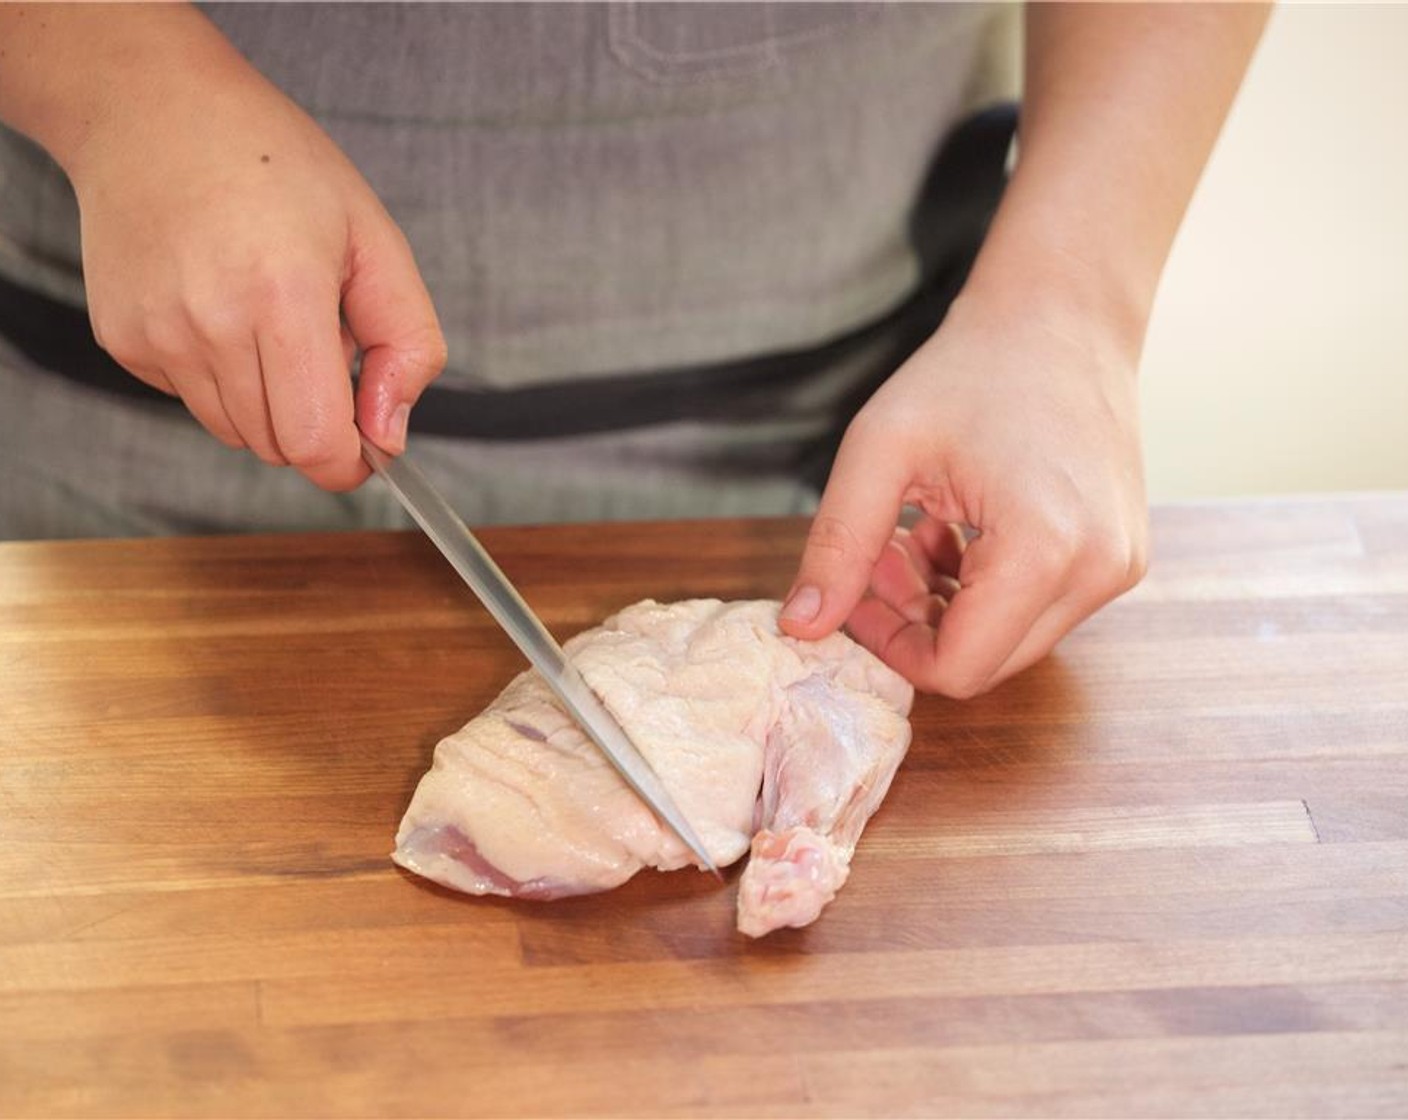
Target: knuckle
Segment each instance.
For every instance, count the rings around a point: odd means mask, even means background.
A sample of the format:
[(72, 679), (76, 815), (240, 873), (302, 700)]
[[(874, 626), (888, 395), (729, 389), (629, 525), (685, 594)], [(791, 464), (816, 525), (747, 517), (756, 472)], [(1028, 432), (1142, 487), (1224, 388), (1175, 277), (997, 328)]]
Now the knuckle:
[(323, 270), (312, 264), (269, 264), (255, 270), (246, 285), (245, 298), (258, 313), (281, 312), (297, 317), (299, 310), (314, 305), (324, 293), (335, 298), (336, 291), (335, 284), (331, 286)]
[(399, 336), (396, 342), (387, 348), (385, 360), (377, 362), (374, 367), (376, 378), (386, 390), (397, 396), (403, 395), (408, 387), (414, 394), (419, 392), (442, 372), (448, 360), (448, 346), (440, 330), (433, 324), (410, 334)]
[(922, 690), (956, 700), (970, 700), (985, 691), (986, 679), (980, 678), (969, 672), (957, 672), (942, 666), (936, 666), (921, 680), (915, 682)]
[(1026, 570), (1038, 582), (1049, 584), (1080, 585), (1097, 591), (1122, 586), (1129, 577), (1134, 559), (1134, 543), (1130, 535), (1117, 528), (1112, 529), (1098, 523), (1089, 511), (1073, 509), (1064, 513), (1059, 510), (1049, 509), (1038, 516), (1040, 546), (1025, 561)]
[(249, 277), (245, 286), (247, 298), (259, 307), (279, 305), (290, 301), (296, 294), (299, 282), (290, 271), (265, 265), (254, 270)]
[(905, 423), (910, 413), (904, 412), (896, 414), (882, 407), (879, 402), (872, 400), (852, 417), (844, 432), (843, 441), (854, 446), (872, 449), (882, 447), (892, 452), (898, 444), (907, 443), (910, 437)]
[(278, 431), (277, 446), (273, 450), (289, 465), (310, 476), (338, 474), (359, 460), (355, 438), (350, 442), (336, 425), (321, 417), (313, 416)]
[(163, 314), (147, 314), (142, 321), (142, 332), (145, 350), (169, 365), (182, 365), (190, 348), (190, 335), (184, 323), (174, 317)]
[(847, 562), (860, 559), (873, 563), (876, 558), (868, 555), (859, 537), (846, 521), (833, 515), (819, 513), (814, 518), (808, 534), (806, 549), (808, 554), (834, 558)]
[(1051, 581), (1059, 580), (1081, 564), (1087, 554), (1087, 547), (1078, 535), (1064, 535), (1050, 541), (1039, 566), (1040, 575)]
[(1149, 570), (1151, 546), (1148, 513), (1145, 507), (1136, 515), (1135, 526), (1129, 537), (1129, 554), (1126, 575), (1126, 589), (1132, 588), (1141, 582)]
[(365, 473), (359, 473), (354, 470), (349, 471), (336, 477), (312, 478), (314, 482), (323, 489), (330, 492), (339, 493), (349, 492), (358, 488), (365, 479)]
[(439, 374), (447, 364), (449, 357), (448, 345), (441, 331), (437, 328), (430, 328), (419, 350), (422, 368), (429, 379)]
[(216, 296), (212, 297), (188, 300), (185, 307), (185, 314), (191, 333), (207, 344), (225, 346), (248, 335), (249, 329), (241, 307), (235, 302)]
[(1131, 550), (1128, 568), (1126, 574), (1127, 587), (1132, 588), (1141, 582), (1148, 573), (1150, 560), (1148, 544), (1136, 539)]
[(111, 355), (111, 351), (108, 340), (109, 336), (109, 329), (105, 321), (90, 309), (90, 329), (95, 341), (100, 348)]
[(1063, 527), (1042, 535), (1040, 545), (1013, 561), (1018, 570), (1012, 574), (1026, 581), (1042, 585), (1050, 585), (1062, 582), (1081, 563), (1082, 543), (1080, 535), (1068, 528)]
[(277, 447), (263, 439), (249, 445), (252, 452), (265, 464), (278, 467), (289, 465), (289, 461), (280, 451)]
[(303, 471), (316, 470), (333, 465), (338, 459), (337, 451), (333, 441), (315, 432), (305, 431), (280, 440), (279, 451), (288, 463)]
[(1128, 575), (1131, 561), (1131, 550), (1128, 541), (1120, 536), (1102, 535), (1091, 540), (1086, 546), (1082, 559), (1082, 565), (1089, 583), (1102, 589), (1114, 589), (1122, 586)]
[(1142, 579), (1147, 569), (1147, 547), (1139, 537), (1128, 533), (1110, 532), (1091, 538), (1081, 559), (1087, 585), (1103, 596), (1112, 597), (1130, 589)]
[(139, 339), (128, 333), (115, 331), (105, 328), (99, 340), (100, 345), (114, 361), (129, 371), (133, 371), (146, 364), (147, 352), (145, 347)]
[(235, 450), (245, 449), (248, 445), (246, 441), (223, 413), (212, 412), (209, 408), (185, 400), (187, 407), (202, 426), (224, 445)]
[(111, 317), (93, 307), (90, 311), (90, 322), (95, 341), (113, 360), (129, 370), (136, 366), (145, 364), (147, 354), (141, 331), (115, 317)]

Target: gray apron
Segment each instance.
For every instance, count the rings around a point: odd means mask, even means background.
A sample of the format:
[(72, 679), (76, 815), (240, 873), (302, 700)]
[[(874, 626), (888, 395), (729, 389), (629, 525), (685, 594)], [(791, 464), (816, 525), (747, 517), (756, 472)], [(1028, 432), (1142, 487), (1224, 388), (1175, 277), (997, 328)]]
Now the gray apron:
[[(437, 386), (474, 394), (539, 390), (602, 378), (653, 376), (823, 344), (884, 316), (915, 291), (921, 268), (907, 224), (938, 143), (970, 107), (1011, 91), (1011, 10), (968, 5), (625, 4), (231, 4), (204, 9), (253, 64), (311, 113), (359, 168), (408, 237), (446, 333), (451, 361)], [(223, 448), (178, 408), (116, 396), (62, 379), (0, 340), (0, 537), (100, 535), (405, 525), (397, 508), (376, 483), (349, 495), (325, 495), (296, 475)], [(752, 415), (627, 424), (616, 430), (497, 439), (414, 436), (413, 452), (473, 523), (804, 512), (814, 506), (815, 484), (799, 475), (793, 450), (815, 437), (833, 403), (852, 389), (868, 355), (850, 353)], [(0, 275), (75, 306), (83, 303), (76, 204), (61, 171), (30, 142), (0, 129)]]

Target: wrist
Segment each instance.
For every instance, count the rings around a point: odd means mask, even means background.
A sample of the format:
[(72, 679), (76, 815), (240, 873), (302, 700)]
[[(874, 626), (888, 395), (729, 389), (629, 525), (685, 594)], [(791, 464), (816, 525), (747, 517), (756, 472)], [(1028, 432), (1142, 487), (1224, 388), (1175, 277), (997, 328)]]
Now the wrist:
[(189, 85), (217, 67), (228, 69), (230, 56), (239, 57), (207, 19), (188, 4), (78, 4), (0, 5), (0, 37), (9, 47), (6, 64), (0, 71), (0, 117), (44, 148), (73, 180), (79, 176), (94, 139), (117, 129), (129, 133)]
[(1021, 206), (1020, 184), (1014, 181), (958, 301), (971, 313), (980, 312), (1008, 323), (1037, 322), (1092, 352), (1105, 356), (1112, 365), (1132, 369), (1137, 365), (1152, 308), (1162, 257), (1155, 263), (1135, 245), (1112, 243), (1094, 221), (1084, 223), (1079, 209), (1063, 207), (1059, 199), (1045, 199), (1040, 206)]

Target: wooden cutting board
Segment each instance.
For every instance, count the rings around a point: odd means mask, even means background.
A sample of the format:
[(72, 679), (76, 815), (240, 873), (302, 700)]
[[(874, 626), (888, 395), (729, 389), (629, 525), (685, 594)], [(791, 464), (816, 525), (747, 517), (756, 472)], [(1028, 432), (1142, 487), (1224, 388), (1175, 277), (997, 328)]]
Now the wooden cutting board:
[[(414, 533), (0, 545), (0, 1115), (877, 1115), (1408, 1114), (1408, 495), (1379, 497), (1158, 509), (1153, 569), (1143, 587), (1087, 624), (1045, 663), (979, 701), (919, 700), (912, 752), (860, 846), (850, 883), (816, 926), (752, 942), (733, 932), (733, 890), (697, 873), (643, 874), (612, 895), (539, 905), (467, 899), (408, 877), (387, 860), (400, 814), (437, 741), (483, 707), (520, 667), (517, 656), (427, 542)], [(787, 588), (805, 524), (788, 520), (490, 530), (483, 538), (560, 638), (642, 598), (777, 596)]]

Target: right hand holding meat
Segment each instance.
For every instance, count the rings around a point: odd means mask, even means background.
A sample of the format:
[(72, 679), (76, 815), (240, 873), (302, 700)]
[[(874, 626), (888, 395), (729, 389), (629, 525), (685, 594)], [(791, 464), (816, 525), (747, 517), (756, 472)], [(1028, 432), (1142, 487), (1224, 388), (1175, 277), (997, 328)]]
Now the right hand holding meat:
[[(81, 207), (84, 269), (94, 334), (118, 362), (143, 381), (179, 397), (209, 431), (230, 447), (247, 447), (267, 463), (294, 466), (324, 489), (351, 490), (367, 477), (353, 417), (372, 440), (394, 454), (403, 450), (409, 408), (445, 363), (443, 336), (405, 238), (348, 159), (316, 124), (221, 41), (199, 71), (188, 56), (111, 101), (68, 164)], [(349, 369), (355, 346), (364, 352), (355, 403)]]

